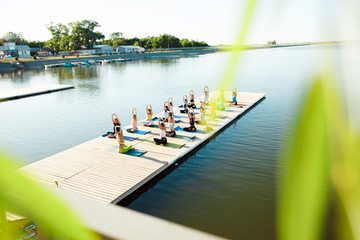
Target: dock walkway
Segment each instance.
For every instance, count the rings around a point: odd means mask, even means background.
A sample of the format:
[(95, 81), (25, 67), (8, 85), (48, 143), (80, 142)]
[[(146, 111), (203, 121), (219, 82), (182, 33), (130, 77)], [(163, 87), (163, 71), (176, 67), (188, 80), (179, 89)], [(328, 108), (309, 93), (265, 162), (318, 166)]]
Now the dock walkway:
[(72, 85), (62, 85), (56, 84), (54, 85), (47, 85), (43, 86), (33, 87), (26, 88), (13, 90), (4, 92), (0, 92), (0, 102), (22, 98), (32, 96), (49, 93), (73, 88), (75, 87)]
[[(132, 141), (125, 141), (127, 145), (132, 145), (138, 150), (147, 152), (140, 156), (133, 156), (125, 154), (121, 154), (117, 152), (118, 144), (116, 140), (105, 137), (99, 137), (26, 166), (19, 170), (28, 174), (37, 180), (41, 182), (55, 186), (57, 181), (58, 187), (83, 195), (107, 204), (112, 203), (117, 203), (125, 198), (145, 184), (154, 177), (179, 160), (190, 153), (209, 139), (217, 132), (226, 127), (265, 97), (265, 93), (251, 93), (239, 92), (237, 97), (238, 101), (246, 106), (242, 107), (236, 106), (229, 106), (226, 111), (216, 111), (216, 115), (222, 116), (214, 121), (207, 121), (213, 125), (214, 131), (206, 133), (202, 133), (205, 127), (201, 125), (195, 125), (201, 131), (193, 133), (177, 131), (178, 138), (174, 138), (168, 137), (168, 142), (184, 146), (176, 148), (154, 145), (152, 139), (159, 136), (159, 129), (154, 127), (146, 127), (139, 123), (139, 130), (151, 131), (144, 135), (127, 133), (125, 130), (123, 136), (134, 137), (138, 138)], [(177, 118), (182, 121), (174, 125), (182, 127), (188, 126), (188, 117)], [(179, 115), (188, 116), (185, 114), (180, 114), (179, 108), (174, 107), (175, 116)], [(225, 92), (226, 100), (231, 100), (231, 92)], [(196, 104), (199, 105), (199, 99), (196, 99)], [(211, 97), (217, 93), (210, 93)], [(191, 141), (188, 137), (195, 137)]]

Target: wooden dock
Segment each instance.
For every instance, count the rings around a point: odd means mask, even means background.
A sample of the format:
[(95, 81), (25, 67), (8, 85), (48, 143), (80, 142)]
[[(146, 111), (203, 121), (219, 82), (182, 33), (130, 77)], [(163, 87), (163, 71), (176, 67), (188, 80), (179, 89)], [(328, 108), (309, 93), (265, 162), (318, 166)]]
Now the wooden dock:
[[(134, 137), (138, 138), (132, 141), (125, 141), (127, 145), (133, 145), (137, 150), (147, 152), (140, 156), (133, 156), (125, 154), (121, 154), (117, 152), (118, 145), (116, 140), (105, 137), (99, 137), (26, 166), (19, 170), (28, 174), (38, 181), (65, 189), (91, 198), (107, 204), (112, 203), (117, 203), (134, 192), (174, 163), (181, 159), (203, 144), (208, 140), (217, 132), (226, 127), (260, 101), (265, 97), (265, 93), (252, 93), (238, 92), (238, 102), (247, 105), (243, 107), (235, 106), (226, 107), (226, 111), (216, 111), (216, 114), (220, 117), (213, 121), (208, 121), (213, 127), (215, 131), (204, 133), (205, 126), (200, 125), (196, 125), (199, 132), (191, 133), (189, 132), (177, 131), (177, 138), (168, 137), (168, 142), (184, 146), (176, 148), (154, 145), (152, 139), (159, 136), (159, 129), (154, 127), (145, 127), (139, 122), (139, 130), (151, 131), (144, 135), (127, 133), (125, 130), (123, 136)], [(187, 117), (182, 118), (174, 118), (181, 120), (176, 126), (184, 127), (189, 125)], [(178, 108), (174, 107), (175, 116), (187, 116), (186, 114), (180, 114)], [(230, 100), (231, 92), (225, 92), (226, 100)], [(199, 105), (199, 99), (197, 99), (195, 104)], [(217, 93), (211, 93), (210, 97), (214, 96)], [(188, 137), (196, 137), (190, 140)]]
[(32, 96), (49, 93), (73, 88), (75, 87), (72, 85), (46, 85), (44, 86), (32, 87), (28, 88), (18, 89), (4, 92), (0, 92), (0, 103), (1, 101), (5, 101), (12, 100), (22, 98)]

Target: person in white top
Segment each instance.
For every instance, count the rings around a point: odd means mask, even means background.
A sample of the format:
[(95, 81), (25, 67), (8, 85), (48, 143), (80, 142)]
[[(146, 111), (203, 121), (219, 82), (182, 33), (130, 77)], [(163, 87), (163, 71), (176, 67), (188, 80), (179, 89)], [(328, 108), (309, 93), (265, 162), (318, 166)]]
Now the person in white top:
[(154, 138), (154, 142), (158, 145), (163, 145), (167, 144), (166, 131), (166, 127), (165, 122), (163, 118), (159, 118), (158, 123), (160, 131), (160, 138)]
[(127, 129), (128, 132), (132, 132), (133, 133), (137, 132), (138, 128), (137, 123), (137, 112), (135, 108), (133, 108), (132, 111), (132, 118), (131, 122), (132, 124), (132, 128)]

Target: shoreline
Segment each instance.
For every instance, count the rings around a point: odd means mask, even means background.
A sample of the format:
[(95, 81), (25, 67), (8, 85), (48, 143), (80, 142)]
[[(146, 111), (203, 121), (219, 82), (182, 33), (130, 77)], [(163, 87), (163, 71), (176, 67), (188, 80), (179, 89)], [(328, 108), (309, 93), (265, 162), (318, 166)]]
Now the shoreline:
[[(125, 58), (133, 60), (139, 60), (149, 58), (169, 58), (173, 56), (192, 56), (200, 54), (219, 52), (233, 51), (237, 49), (230, 45), (226, 45), (222, 46), (204, 47), (198, 48), (188, 48), (184, 49), (180, 48), (175, 48), (160, 50), (153, 52), (139, 53), (119, 54), (96, 56), (97, 55), (87, 56), (80, 56), (78, 57), (74, 56), (62, 58), (44, 59), (33, 60), (31, 59), (28, 61), (24, 59), (19, 59), (25, 63), (26, 63), (27, 67), (22, 69), (14, 67), (10, 62), (4, 62), (0, 62), (0, 74), (5, 73), (13, 72), (17, 70), (35, 69), (44, 68), (45, 65), (62, 63), (69, 62), (81, 62), (85, 60), (93, 60), (97, 61), (102, 60), (113, 60), (121, 58)], [(328, 44), (337, 44), (342, 42), (306, 42), (302, 43), (290, 43), (271, 45), (245, 45), (238, 50), (251, 50), (271, 48), (297, 47), (306, 46)], [(15, 62), (17, 61), (10, 61)]]
[(133, 60), (139, 60), (149, 58), (147, 57), (154, 58), (165, 58), (170, 57), (175, 55), (178, 56), (193, 56), (190, 54), (201, 54), (212, 53), (220, 50), (217, 48), (200, 48), (202, 49), (180, 50), (176, 50), (176, 49), (169, 51), (160, 52), (140, 53), (118, 54), (97, 56), (91, 55), (93, 56), (86, 56), (58, 58), (41, 60), (42, 59), (36, 60), (32, 60), (27, 61), (23, 59), (19, 60), (23, 61), (28, 67), (20, 69), (12, 66), (10, 62), (0, 62), (0, 73), (5, 73), (12, 72), (18, 70), (37, 69), (41, 68), (45, 68), (45, 65), (62, 63), (69, 62), (81, 62), (85, 60), (93, 60), (97, 61), (102, 60), (113, 60), (121, 58), (125, 58)]

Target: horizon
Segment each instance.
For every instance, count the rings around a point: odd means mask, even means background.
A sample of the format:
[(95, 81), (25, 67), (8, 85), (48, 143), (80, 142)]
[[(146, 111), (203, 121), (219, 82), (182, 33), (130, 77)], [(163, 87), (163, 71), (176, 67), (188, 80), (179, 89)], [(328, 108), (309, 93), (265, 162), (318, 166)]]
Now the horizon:
[[(96, 6), (100, 4), (91, 1), (86, 7), (82, 3), (65, 0), (61, 5), (56, 7), (56, 11), (49, 10), (47, 4), (44, 0), (39, 0), (36, 5), (23, 0), (19, 0), (18, 19), (6, 25), (3, 20), (0, 24), (0, 38), (8, 32), (20, 33), (26, 40), (33, 41), (39, 40), (44, 41), (51, 39), (51, 34), (46, 28), (51, 22), (55, 24), (60, 23), (65, 24), (86, 19), (96, 21), (102, 26), (95, 29), (103, 33), (106, 40), (112, 32), (122, 32), (125, 38), (156, 36), (167, 34), (175, 36), (181, 39), (186, 38), (190, 40), (203, 41), (211, 45), (233, 45), (237, 35), (235, 27), (243, 17), (243, 2), (229, 0), (224, 3), (203, 0), (195, 2), (184, 0), (181, 5), (172, 5), (163, 0), (157, 0), (150, 3), (143, 0), (139, 1), (135, 4), (123, 1), (117, 2), (112, 0), (103, 4), (100, 12)], [(350, 19), (339, 17), (352, 7), (344, 6), (319, 0), (317, 2), (293, 0), (285, 2), (281, 0), (273, 0), (269, 1), (258, 1), (246, 44), (264, 44), (271, 39), (279, 43), (346, 41), (358, 41), (358, 33), (349, 31), (341, 26), (352, 24)], [(3, 10), (2, 19), (13, 19), (13, 6), (10, 2), (6, 2), (2, 4)]]

